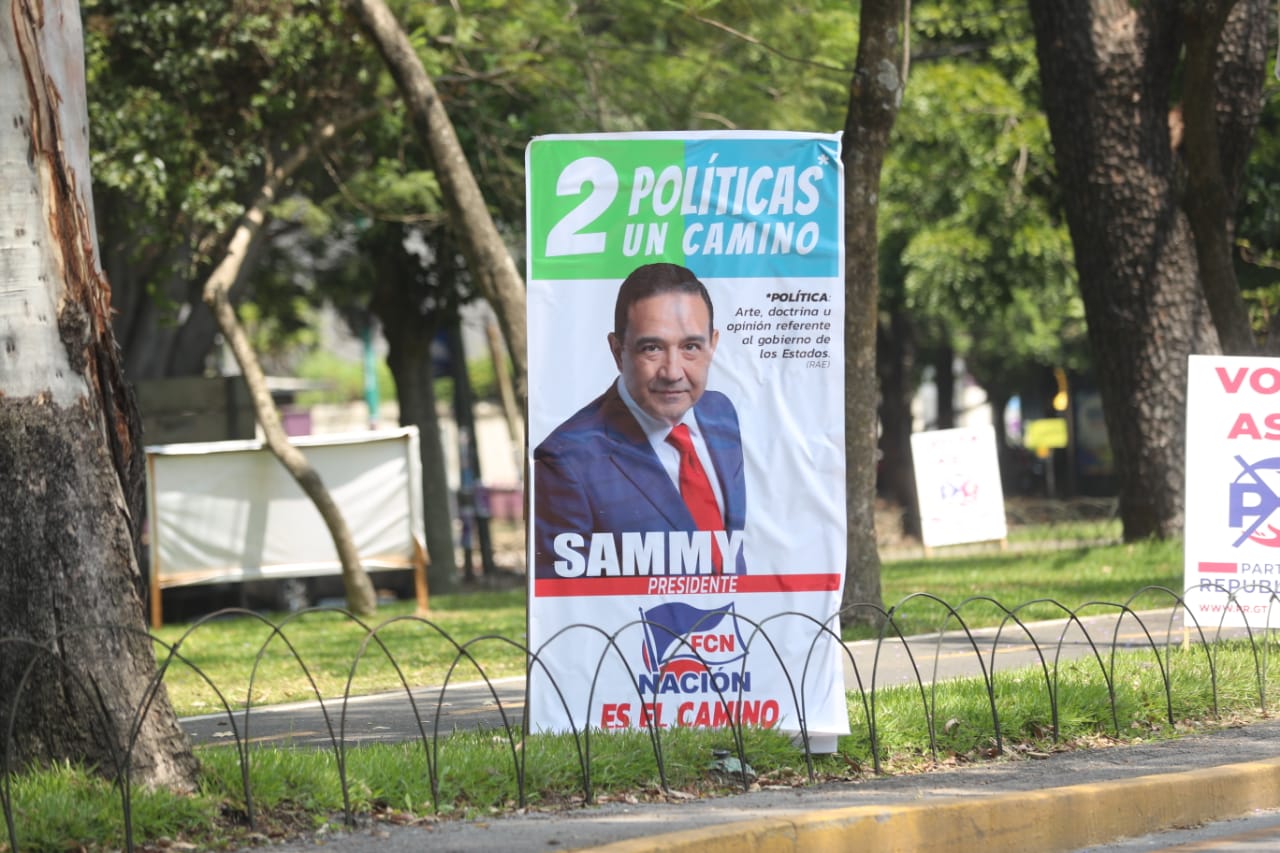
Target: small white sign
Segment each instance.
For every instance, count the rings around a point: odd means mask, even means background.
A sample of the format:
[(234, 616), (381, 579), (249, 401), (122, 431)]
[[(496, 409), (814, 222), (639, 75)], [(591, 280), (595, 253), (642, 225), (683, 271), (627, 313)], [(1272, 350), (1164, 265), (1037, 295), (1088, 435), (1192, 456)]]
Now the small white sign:
[(989, 425), (914, 433), (911, 438), (923, 543), (927, 547), (1006, 539), (1007, 531), (994, 428)]
[(1184, 567), (1185, 597), (1189, 615), (1204, 628), (1248, 625), (1261, 628), (1280, 626), (1280, 446), (1280, 358), (1191, 355), (1188, 369)]

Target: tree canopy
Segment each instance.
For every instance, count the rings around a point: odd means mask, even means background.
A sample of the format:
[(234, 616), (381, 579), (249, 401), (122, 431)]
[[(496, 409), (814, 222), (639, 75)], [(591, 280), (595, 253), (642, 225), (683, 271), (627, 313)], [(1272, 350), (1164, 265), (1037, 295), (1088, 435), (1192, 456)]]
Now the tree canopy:
[[(431, 157), (394, 101), (394, 81), (375, 61), (367, 39), (337, 4), (298, 0), (259, 3), (165, 2), (142, 7), (119, 0), (86, 0), (90, 89), (105, 257), (116, 285), (117, 324), (131, 377), (200, 370), (214, 332), (191, 292), (268, 166), (307, 141), (322, 120), (352, 121), (295, 178), (276, 215), (329, 241), (348, 240), (355, 221), (438, 222), (445, 211)], [(1081, 187), (1059, 185), (1040, 95), (1040, 61), (1027, 9), (994, 0), (927, 0), (912, 6), (904, 96), (882, 190), (881, 301), (887, 312), (909, 317), (923, 355), (958, 353), (996, 398), (1023, 380), (1024, 365), (1083, 367), (1084, 304), (1075, 286), (1075, 258), (1065, 239), (1069, 196)], [(456, 124), (463, 150), (512, 254), (522, 253), (524, 144), (541, 132), (689, 128), (837, 128), (844, 122), (860, 9), (836, 2), (582, 3), (488, 1), (464, 4), (391, 3)], [(1277, 316), (1273, 277), (1275, 183), (1265, 170), (1246, 172), (1241, 191), (1238, 264), (1258, 330)], [(259, 264), (252, 288), (259, 318), (287, 330), (301, 327), (293, 309), (319, 297), (307, 278), (276, 264), (271, 275)], [(1265, 113), (1255, 160), (1272, 161)], [(277, 225), (277, 242), (291, 229)]]

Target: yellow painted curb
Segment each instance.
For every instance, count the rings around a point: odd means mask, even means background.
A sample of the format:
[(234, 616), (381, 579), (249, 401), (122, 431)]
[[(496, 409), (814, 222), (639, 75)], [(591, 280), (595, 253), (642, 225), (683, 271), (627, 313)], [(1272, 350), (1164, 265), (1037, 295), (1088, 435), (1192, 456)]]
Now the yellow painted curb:
[(911, 853), (954, 853), (973, 850), (983, 853), (1072, 851), (1087, 846), (1166, 829), (1241, 816), (1255, 809), (1280, 807), (1280, 758), (1264, 761), (978, 798), (948, 797), (907, 805), (861, 806), (817, 811), (793, 817), (749, 820), (586, 848), (597, 853), (738, 853), (744, 850), (767, 852), (857, 849)]

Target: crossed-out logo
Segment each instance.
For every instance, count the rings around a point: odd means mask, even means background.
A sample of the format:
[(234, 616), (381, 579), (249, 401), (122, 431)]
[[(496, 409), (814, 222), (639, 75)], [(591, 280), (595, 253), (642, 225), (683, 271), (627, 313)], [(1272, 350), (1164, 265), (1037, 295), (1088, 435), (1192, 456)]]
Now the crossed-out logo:
[[(1273, 456), (1251, 462), (1235, 454), (1235, 476), (1228, 485), (1228, 528), (1235, 541), (1230, 546), (1241, 552), (1230, 560), (1194, 560), (1197, 576), (1196, 588), (1201, 592), (1224, 593), (1234, 596), (1280, 593), (1280, 557), (1250, 558), (1249, 552), (1253, 546), (1280, 549), (1280, 517), (1275, 514), (1280, 508), (1280, 457)], [(1230, 607), (1243, 607), (1243, 602), (1236, 602)]]
[(1273, 485), (1280, 487), (1280, 458), (1273, 457), (1260, 460), (1251, 464), (1237, 454), (1235, 460), (1241, 469), (1229, 486), (1229, 528), (1242, 531), (1233, 544), (1238, 549), (1247, 541), (1270, 548), (1280, 547), (1280, 528), (1270, 522), (1280, 506), (1280, 497)]
[[(1274, 557), (1250, 560), (1250, 552), (1253, 546), (1280, 548), (1280, 528), (1272, 520), (1280, 521), (1276, 514), (1280, 507), (1280, 458), (1270, 457), (1251, 462), (1237, 454), (1234, 458), (1236, 474), (1228, 485), (1228, 528), (1234, 538), (1232, 546), (1238, 552), (1233, 560), (1216, 560), (1194, 559), (1197, 575), (1196, 590), (1233, 596), (1265, 594), (1270, 595), (1280, 592), (1280, 558)], [(1254, 606), (1239, 600), (1226, 605), (1235, 608), (1250, 608)]]
[(640, 610), (644, 628), (644, 640), (640, 651), (644, 670), (637, 675), (637, 690), (644, 699), (639, 716), (641, 725), (719, 727), (735, 722), (766, 727), (777, 725), (781, 710), (776, 698), (755, 698), (752, 672), (743, 665), (748, 651), (733, 602), (709, 610), (680, 602), (671, 602)]

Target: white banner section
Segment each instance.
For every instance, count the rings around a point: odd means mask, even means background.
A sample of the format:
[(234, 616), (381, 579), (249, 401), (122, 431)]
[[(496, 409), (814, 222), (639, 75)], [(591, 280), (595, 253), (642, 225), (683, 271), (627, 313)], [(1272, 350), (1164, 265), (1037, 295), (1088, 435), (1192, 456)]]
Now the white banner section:
[[(147, 490), (153, 588), (341, 573), (341, 566), (330, 533), (316, 507), (265, 444), (254, 440), (148, 446), (147, 450), (148, 478)], [(417, 427), (395, 430), (294, 438), (290, 440), (304, 452), (343, 513), (366, 569), (411, 569), (420, 560), (424, 541), (420, 458)]]
[(1008, 536), (994, 427), (986, 425), (915, 433), (911, 437), (913, 460), (924, 547), (933, 547), (1004, 539)]
[(1280, 358), (1192, 355), (1188, 362), (1184, 587), (1188, 613), (1203, 627), (1231, 626), (1280, 627), (1280, 445)]

